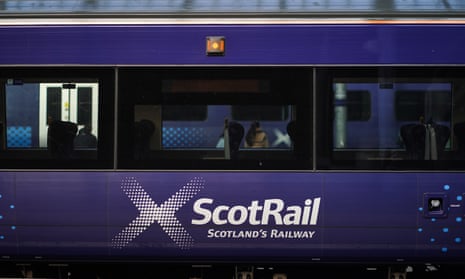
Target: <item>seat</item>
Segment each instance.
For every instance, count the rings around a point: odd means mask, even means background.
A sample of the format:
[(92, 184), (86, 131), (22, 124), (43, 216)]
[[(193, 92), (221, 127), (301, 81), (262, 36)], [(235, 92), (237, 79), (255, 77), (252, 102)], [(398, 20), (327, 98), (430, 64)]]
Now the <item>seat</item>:
[(412, 160), (435, 160), (440, 158), (450, 137), (450, 129), (446, 126), (433, 123), (427, 124), (407, 124), (400, 127), (400, 134), (405, 146), (407, 153), (407, 159)]
[(296, 138), (296, 131), (297, 129), (296, 122), (297, 121), (293, 120), (289, 122), (286, 128), (291, 141), (295, 144)]
[(239, 150), (242, 140), (244, 136), (244, 128), (240, 123), (232, 121), (231, 120), (228, 124), (229, 144), (230, 151), (230, 155), (231, 159), (237, 159), (238, 157)]
[(456, 137), (457, 141), (457, 152), (460, 158), (464, 158), (463, 157), (465, 154), (465, 122), (461, 122), (454, 125), (454, 133)]
[(60, 159), (67, 159), (71, 158), (74, 150), (74, 139), (76, 135), (77, 131), (77, 126), (75, 123), (63, 121), (59, 121), (55, 120), (50, 123), (48, 129), (48, 142), (47, 147), (51, 154), (53, 158)]
[(151, 121), (146, 119), (142, 119), (134, 124), (134, 152), (136, 160), (145, 159), (149, 158), (150, 146), (151, 138), (154, 133), (156, 129), (155, 124)]

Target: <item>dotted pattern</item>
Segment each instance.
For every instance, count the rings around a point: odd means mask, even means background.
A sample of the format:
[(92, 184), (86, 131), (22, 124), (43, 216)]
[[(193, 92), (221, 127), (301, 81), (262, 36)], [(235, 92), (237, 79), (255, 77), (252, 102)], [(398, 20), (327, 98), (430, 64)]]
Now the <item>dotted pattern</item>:
[(203, 178), (197, 177), (192, 179), (177, 192), (160, 205), (157, 205), (134, 177), (127, 177), (122, 180), (121, 187), (122, 189), (140, 212), (140, 215), (135, 219), (117, 235), (112, 239), (112, 246), (120, 249), (125, 247), (141, 234), (155, 222), (157, 222), (163, 230), (174, 242), (180, 249), (188, 249), (192, 247), (194, 243), (192, 236), (188, 233), (175, 216), (175, 214), (182, 206), (199, 192), (204, 186), (205, 182)]
[(29, 126), (9, 126), (7, 129), (7, 147), (12, 148), (16, 148), (31, 147), (32, 145), (32, 128)]
[(162, 139), (163, 137), (163, 147), (168, 148), (177, 148), (196, 147), (200, 147), (208, 145), (206, 141), (210, 137), (204, 128), (195, 128), (180, 127), (176, 128), (163, 128), (162, 132), (163, 134)]
[[(4, 240), (8, 238), (7, 236), (7, 232), (3, 231), (0, 231), (0, 241)], [(4, 212), (0, 212), (0, 224), (2, 224), (4, 219)], [(10, 204), (8, 207), (10, 211), (14, 210), (15, 209), (15, 205), (14, 204)], [(10, 229), (12, 231), (16, 230), (16, 226), (11, 224)], [(0, 193), (0, 203), (4, 202), (3, 201), (3, 195), (4, 194)]]
[(428, 209), (422, 206), (417, 209), (422, 216), (420, 224), (416, 231), (423, 236), (421, 238), (426, 240), (430, 245), (434, 245), (442, 253), (448, 253), (450, 249), (462, 244), (464, 241), (463, 229), (461, 227), (465, 217), (463, 210), (463, 205), (464, 195), (462, 192), (461, 187), (453, 187), (448, 184), (442, 185), (442, 194), (449, 197), (447, 201), (445, 201), (444, 208), (447, 213), (447, 217), (431, 217), (427, 218), (423, 217)]

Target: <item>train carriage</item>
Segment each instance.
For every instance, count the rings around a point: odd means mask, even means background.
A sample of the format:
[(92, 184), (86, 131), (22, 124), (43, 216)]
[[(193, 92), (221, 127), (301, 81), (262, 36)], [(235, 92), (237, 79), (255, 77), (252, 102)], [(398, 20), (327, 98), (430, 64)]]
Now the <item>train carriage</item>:
[[(341, 13), (232, 15), (222, 18), (211, 14), (114, 16), (104, 14), (74, 15), (68, 18), (32, 16), (21, 18), (0, 17), (0, 256), (3, 263), (111, 263), (144, 262), (172, 264), (194, 263), (203, 268), (212, 263), (228, 266), (221, 271), (270, 277), (270, 271), (253, 272), (250, 267), (265, 264), (294, 264), (293, 271), (308, 264), (347, 264), (362, 263), (390, 265), (461, 264), (464, 259), (465, 175), (464, 129), (465, 125), (465, 21), (459, 12), (444, 14), (424, 13), (414, 18), (399, 11), (370, 19)], [(266, 144), (253, 146), (251, 137), (265, 134)], [(248, 267), (238, 271), (238, 265)]]

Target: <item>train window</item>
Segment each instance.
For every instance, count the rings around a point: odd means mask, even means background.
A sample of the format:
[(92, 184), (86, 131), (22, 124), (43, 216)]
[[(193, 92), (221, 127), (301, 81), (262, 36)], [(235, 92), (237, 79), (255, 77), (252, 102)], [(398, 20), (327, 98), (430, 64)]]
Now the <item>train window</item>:
[(6, 112), (5, 103), (5, 99), (1, 90), (0, 88), (0, 150), (5, 150), (6, 148), (6, 134), (5, 115), (5, 110)]
[[(57, 87), (50, 86), (46, 87), (46, 105), (45, 103), (46, 109), (46, 115), (51, 117), (53, 119), (61, 119), (62, 93), (62, 87)], [(48, 124), (45, 120), (44, 123), (46, 125)]]
[(448, 90), (429, 90), (425, 91), (419, 90), (399, 90), (395, 92), (395, 97), (396, 119), (399, 121), (418, 121), (420, 117), (428, 117), (433, 119), (436, 121), (450, 121), (451, 117), (452, 94), (451, 89), (451, 84), (436, 84), (433, 86), (441, 86)]
[[(61, 122), (67, 122), (71, 124), (69, 128), (76, 129), (76, 132), (69, 131), (77, 135), (74, 138), (74, 148), (83, 148), (96, 149), (98, 125), (97, 123), (98, 107), (98, 83), (72, 83), (22, 82), (15, 82), (11, 80), (5, 84), (6, 106), (7, 140), (7, 148), (39, 148), (50, 149), (54, 143), (54, 139), (50, 136), (51, 127)], [(87, 104), (82, 105), (82, 99), (88, 98)], [(87, 138), (88, 143), (82, 139)], [(28, 110), (24, 109), (27, 106)]]
[[(253, 169), (308, 168), (310, 160), (311, 95), (310, 87), (311, 81), (308, 77), (308, 69), (300, 70), (294, 69), (299, 79), (282, 70), (268, 68), (257, 71), (252, 68), (227, 68), (215, 69), (191, 68), (175, 69), (171, 68), (147, 69), (120, 69), (121, 85), (120, 131), (124, 131), (119, 136), (119, 167), (130, 168), (200, 168), (211, 169), (226, 168)], [(295, 144), (287, 130), (289, 123), (301, 119), (297, 128), (308, 127), (300, 134), (306, 139), (297, 141), (308, 143), (307, 146)], [(131, 131), (133, 138), (126, 137), (126, 131)]]
[(347, 121), (368, 121), (371, 115), (371, 95), (369, 91), (365, 90), (348, 90), (346, 93), (345, 101), (342, 105), (346, 107), (347, 111)]
[[(459, 114), (457, 109), (460, 105), (457, 100), (463, 99), (463, 91), (458, 89), (465, 84), (452, 69), (430, 70), (426, 68), (417, 69), (405, 68), (361, 68), (357, 70), (347, 71), (343, 69), (322, 69), (318, 75), (319, 80), (318, 91), (323, 92), (332, 91), (332, 95), (319, 94), (320, 115), (327, 116), (326, 121), (318, 121), (319, 127), (317, 131), (323, 140), (316, 145), (321, 154), (321, 158), (328, 158), (320, 161), (319, 167), (327, 168), (410, 169), (460, 168), (457, 161), (465, 159), (458, 155), (461, 149), (459, 125), (465, 116), (463, 112)], [(351, 109), (358, 112), (350, 113)]]
[[(77, 123), (81, 125), (85, 125), (87, 123), (92, 123), (92, 120), (97, 118), (93, 114), (97, 112), (96, 107), (98, 108), (98, 93), (93, 86), (81, 86), (76, 90), (78, 90), (77, 95), (77, 104), (78, 102), (77, 111)], [(97, 130), (99, 129), (94, 129)]]
[(205, 105), (191, 105), (187, 106), (173, 105), (163, 106), (162, 113), (162, 119), (165, 121), (205, 121), (208, 116), (208, 107)]
[(168, 80), (162, 80), (162, 92), (165, 93), (264, 93), (269, 92), (269, 81), (265, 80), (253, 79), (204, 79), (190, 79)]
[(231, 115), (233, 120), (242, 121), (254, 121), (252, 120), (261, 121), (284, 121), (288, 120), (290, 108), (287, 106), (265, 106), (267, 107), (259, 106), (232, 106), (231, 111)]
[(73, 71), (64, 71), (57, 77), (53, 70), (45, 69), (39, 73), (31, 69), (10, 69), (1, 81), (2, 85), (0, 95), (5, 112), (2, 118), (4, 143), (0, 151), (0, 165), (9, 160), (8, 167), (33, 168), (50, 167), (82, 167), (87, 168), (81, 161), (94, 161), (88, 167), (100, 165), (105, 153), (105, 148), (101, 151), (99, 142), (108, 140), (99, 136), (101, 130), (99, 116), (104, 111), (101, 110), (102, 90), (103, 79), (108, 73), (100, 75), (97, 71), (89, 70), (91, 77), (81, 70), (75, 70), (76, 78)]

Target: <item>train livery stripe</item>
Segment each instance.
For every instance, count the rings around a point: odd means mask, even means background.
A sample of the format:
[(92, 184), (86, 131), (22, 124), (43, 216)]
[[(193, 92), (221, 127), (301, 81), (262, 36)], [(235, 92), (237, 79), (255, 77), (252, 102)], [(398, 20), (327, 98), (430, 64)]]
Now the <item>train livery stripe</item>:
[[(401, 65), (428, 64), (461, 65), (465, 64), (465, 53), (462, 46), (465, 45), (465, 25), (406, 25), (360, 24), (338, 25), (323, 24), (321, 25), (149, 25), (145, 26), (133, 25), (118, 26), (114, 25), (98, 26), (81, 25), (41, 27), (27, 26), (12, 28), (6, 26), (0, 29), (0, 39), (10, 43), (0, 45), (0, 65), (324, 65)], [(225, 36), (225, 55), (213, 57), (205, 55), (205, 37), (213, 35)]]

